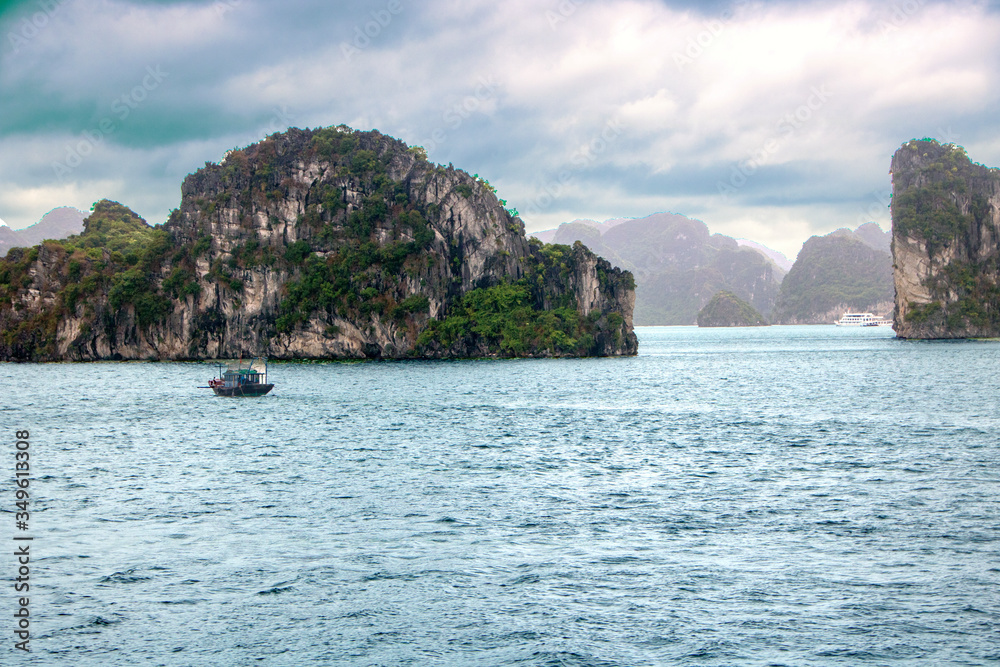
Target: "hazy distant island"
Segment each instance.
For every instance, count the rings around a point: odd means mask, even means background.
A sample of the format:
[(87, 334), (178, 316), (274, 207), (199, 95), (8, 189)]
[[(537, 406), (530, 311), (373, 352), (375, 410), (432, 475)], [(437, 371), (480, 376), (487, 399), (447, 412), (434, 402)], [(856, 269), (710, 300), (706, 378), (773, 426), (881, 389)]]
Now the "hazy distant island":
[(805, 242), (792, 267), (784, 278), (771, 317), (772, 322), (782, 324), (827, 324), (837, 321), (846, 311), (871, 312), (877, 315), (889, 316), (893, 310), (894, 298), (890, 244), (891, 234), (882, 231), (875, 223), (867, 223), (854, 230), (840, 229), (824, 236), (813, 236)]
[(0, 360), (197, 359), (263, 355), (273, 358), (420, 358), (631, 355), (638, 349), (632, 321), (635, 296), (633, 277), (579, 244), (549, 245), (525, 237), (523, 223), (484, 179), (428, 162), (423, 151), (375, 131), (362, 132), (342, 126), (315, 130), (289, 129), (211, 163), (184, 179), (180, 206), (162, 226), (151, 226), (124, 205), (106, 200), (95, 203), (81, 234), (29, 248), (12, 248), (0, 265)]
[(972, 163), (964, 149), (955, 145), (943, 145), (931, 139), (909, 141), (897, 150), (892, 159), (893, 198), (892, 203), (895, 300), (894, 327), (899, 337), (924, 339), (941, 338), (1000, 337), (1000, 174), (1000, 170)]
[(750, 305), (729, 291), (721, 291), (714, 296), (698, 314), (697, 323), (699, 327), (743, 327), (768, 326), (768, 321)]

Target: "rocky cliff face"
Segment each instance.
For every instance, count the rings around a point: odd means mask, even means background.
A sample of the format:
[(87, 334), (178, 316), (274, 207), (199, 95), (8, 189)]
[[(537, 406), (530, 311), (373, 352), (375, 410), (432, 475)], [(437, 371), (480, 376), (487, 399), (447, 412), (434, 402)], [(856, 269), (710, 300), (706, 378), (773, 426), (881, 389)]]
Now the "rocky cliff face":
[(318, 130), (290, 130), (228, 155), (220, 164), (210, 163), (184, 181), (181, 204), (162, 228), (142, 228), (130, 211), (111, 202), (98, 203), (83, 235), (15, 254), (0, 269), (0, 359), (193, 359), (264, 355), (274, 358), (372, 358), (607, 355), (635, 354), (637, 343), (632, 327), (634, 285), (631, 276), (579, 246), (546, 246), (526, 239), (522, 222), (506, 210), (488, 183), (462, 171), (429, 163), (420, 150), (377, 132), (358, 132), (343, 127)]
[(961, 147), (940, 144), (931, 140), (914, 140), (899, 148), (892, 159), (893, 201), (892, 205), (895, 300), (894, 327), (898, 336), (904, 338), (1000, 337), (1000, 171), (972, 163)]

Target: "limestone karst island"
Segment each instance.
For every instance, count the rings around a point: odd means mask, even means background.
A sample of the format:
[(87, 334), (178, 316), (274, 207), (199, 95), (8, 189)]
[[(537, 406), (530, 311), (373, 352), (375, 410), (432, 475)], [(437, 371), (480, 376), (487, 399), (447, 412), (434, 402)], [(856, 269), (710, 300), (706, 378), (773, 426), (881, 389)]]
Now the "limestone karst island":
[(523, 223), (485, 180), (428, 162), (423, 151), (375, 131), (361, 132), (343, 126), (316, 130), (292, 129), (226, 155), (219, 165), (210, 163), (184, 180), (180, 205), (163, 225), (151, 226), (121, 203), (96, 202), (81, 234), (30, 248), (13, 248), (0, 264), (0, 360), (198, 359), (262, 355), (275, 359), (415, 358), (633, 355), (638, 347), (632, 324), (635, 285), (631, 273), (614, 267), (581, 245), (546, 245), (525, 236)]
[(730, 291), (719, 291), (698, 314), (697, 323), (699, 327), (738, 327), (767, 326), (768, 322), (749, 304)]
[(962, 148), (925, 139), (909, 142), (897, 150), (892, 160), (893, 199), (892, 203), (895, 300), (895, 330), (898, 337), (922, 339), (1000, 337), (1000, 171), (972, 163)]

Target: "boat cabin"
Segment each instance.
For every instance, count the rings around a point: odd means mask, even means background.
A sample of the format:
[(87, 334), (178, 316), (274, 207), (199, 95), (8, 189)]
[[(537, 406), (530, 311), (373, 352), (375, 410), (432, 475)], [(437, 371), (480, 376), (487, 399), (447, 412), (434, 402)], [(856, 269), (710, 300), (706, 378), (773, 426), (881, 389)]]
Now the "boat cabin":
[(249, 384), (262, 384), (266, 383), (266, 372), (261, 372), (254, 369), (228, 369), (221, 375), (225, 387), (234, 387)]

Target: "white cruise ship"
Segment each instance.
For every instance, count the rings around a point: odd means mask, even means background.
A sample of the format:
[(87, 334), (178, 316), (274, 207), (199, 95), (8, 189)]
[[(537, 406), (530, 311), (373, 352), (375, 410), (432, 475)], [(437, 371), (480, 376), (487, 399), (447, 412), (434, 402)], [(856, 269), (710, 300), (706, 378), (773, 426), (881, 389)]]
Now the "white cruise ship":
[(839, 321), (834, 323), (838, 326), (857, 326), (861, 327), (868, 326), (892, 326), (892, 321), (888, 320), (881, 316), (870, 313), (854, 313), (846, 312)]

